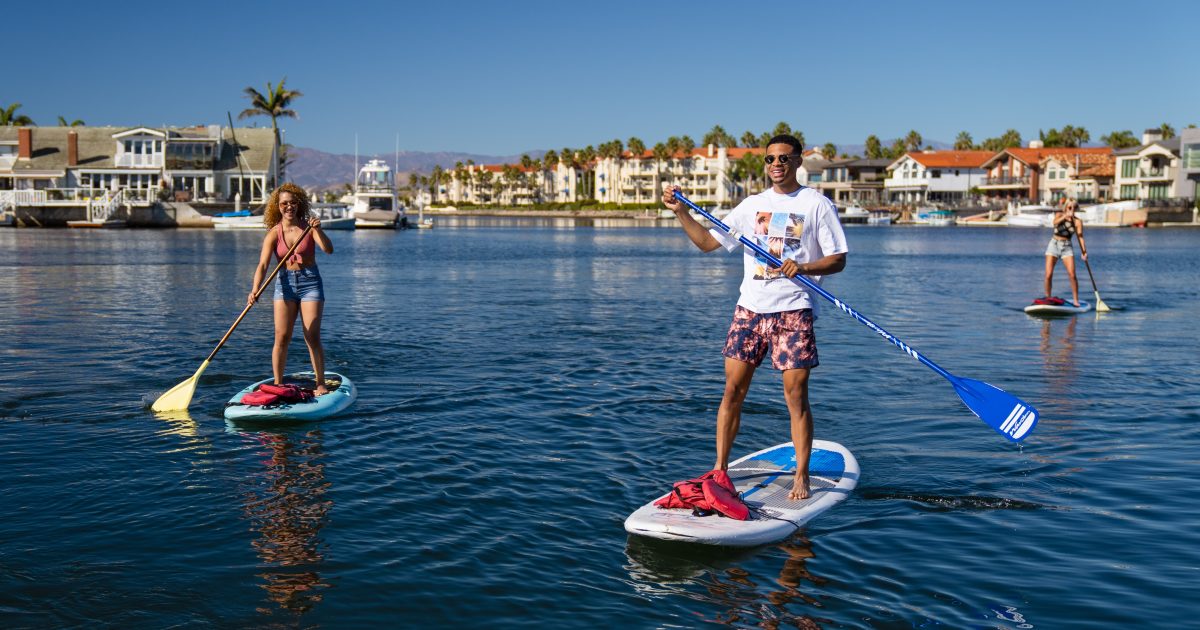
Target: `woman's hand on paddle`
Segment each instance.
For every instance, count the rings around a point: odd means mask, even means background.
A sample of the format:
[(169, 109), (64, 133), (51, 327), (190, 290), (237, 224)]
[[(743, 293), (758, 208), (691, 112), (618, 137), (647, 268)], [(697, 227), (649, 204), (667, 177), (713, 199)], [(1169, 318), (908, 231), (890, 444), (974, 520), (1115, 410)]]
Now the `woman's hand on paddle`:
[(315, 230), (320, 228), (321, 222), (321, 218), (318, 216), (309, 216), (308, 223), (311, 228)]
[(255, 291), (251, 291), (247, 297), (247, 305), (251, 305), (257, 302), (257, 297)]

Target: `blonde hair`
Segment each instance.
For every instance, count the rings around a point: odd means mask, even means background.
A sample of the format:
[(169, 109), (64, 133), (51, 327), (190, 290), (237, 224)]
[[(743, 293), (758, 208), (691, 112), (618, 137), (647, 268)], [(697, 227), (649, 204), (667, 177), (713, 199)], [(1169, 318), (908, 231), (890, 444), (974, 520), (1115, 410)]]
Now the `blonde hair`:
[(273, 191), (269, 198), (264, 216), (264, 225), (267, 230), (271, 229), (281, 221), (282, 216), (279, 206), (279, 198), (282, 193), (290, 193), (294, 199), (298, 201), (300, 205), (295, 219), (303, 224), (309, 216), (311, 207), (310, 201), (305, 191), (293, 183), (289, 182), (281, 185)]

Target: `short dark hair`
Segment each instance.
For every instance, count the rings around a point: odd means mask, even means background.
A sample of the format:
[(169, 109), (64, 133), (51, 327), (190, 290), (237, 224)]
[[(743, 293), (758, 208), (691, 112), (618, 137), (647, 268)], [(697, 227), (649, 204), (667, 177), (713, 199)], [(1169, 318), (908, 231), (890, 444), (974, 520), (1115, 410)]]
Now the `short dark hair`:
[(795, 136), (788, 134), (781, 134), (773, 137), (767, 142), (764, 148), (768, 147), (773, 144), (787, 144), (792, 147), (794, 153), (802, 153), (803, 149), (802, 143)]

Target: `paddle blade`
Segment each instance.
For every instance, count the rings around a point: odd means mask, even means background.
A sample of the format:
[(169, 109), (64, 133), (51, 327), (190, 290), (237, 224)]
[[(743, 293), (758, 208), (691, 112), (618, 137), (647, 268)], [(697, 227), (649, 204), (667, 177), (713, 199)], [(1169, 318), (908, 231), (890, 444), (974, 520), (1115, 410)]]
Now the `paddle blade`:
[(955, 377), (952, 382), (962, 401), (983, 421), (1011, 441), (1018, 442), (1025, 438), (1036, 425), (1039, 415), (1036, 409), (1012, 395), (984, 382), (959, 377)]
[(153, 404), (151, 409), (156, 412), (178, 411), (187, 409), (193, 396), (199, 378), (206, 368), (209, 362), (205, 360), (193, 376), (178, 384), (159, 397)]
[(1096, 304), (1095, 308), (1097, 312), (1108, 312), (1112, 310), (1109, 306), (1104, 303), (1101, 299), (1098, 292), (1094, 293)]

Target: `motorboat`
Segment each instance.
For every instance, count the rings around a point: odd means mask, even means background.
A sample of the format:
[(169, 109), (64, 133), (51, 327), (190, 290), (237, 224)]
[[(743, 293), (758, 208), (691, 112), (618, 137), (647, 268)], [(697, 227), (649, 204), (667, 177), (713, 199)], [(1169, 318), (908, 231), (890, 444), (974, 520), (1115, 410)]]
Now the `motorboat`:
[(952, 210), (936, 210), (929, 213), (927, 217), (927, 225), (934, 227), (944, 227), (956, 225), (957, 221), (955, 214)]
[(944, 227), (956, 225), (957, 221), (955, 213), (951, 210), (932, 208), (934, 207), (918, 208), (913, 223), (921, 225), (925, 225), (933, 227)]
[(1006, 222), (1009, 227), (1050, 227), (1057, 209), (1052, 206), (1037, 204), (1015, 206), (1008, 209)]
[(355, 183), (355, 189), (351, 196), (350, 214), (354, 219), (357, 228), (392, 229), (407, 227), (407, 219), (398, 199), (393, 172), (385, 161), (372, 159), (359, 170)]
[(1116, 226), (1125, 224), (1123, 218), (1125, 213), (1139, 210), (1141, 203), (1137, 200), (1125, 200), (1114, 202), (1104, 203), (1087, 206), (1082, 206), (1076, 211), (1076, 215), (1080, 218), (1085, 226)]
[(867, 220), (867, 225), (890, 225), (893, 220), (892, 211), (887, 209), (873, 209), (869, 211), (869, 216)]
[(854, 204), (839, 211), (839, 219), (842, 224), (867, 224), (871, 216), (870, 212), (856, 204)]
[(321, 218), (321, 228), (324, 230), (354, 230), (356, 227), (356, 218), (350, 215), (350, 210), (346, 205), (338, 204), (314, 204), (313, 209)]
[(249, 210), (243, 210), (223, 212), (216, 214), (211, 218), (214, 229), (256, 229), (261, 230), (265, 228), (263, 215), (255, 215)]

